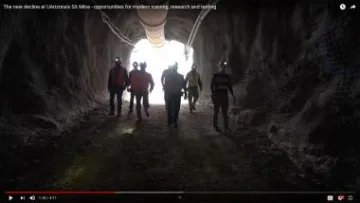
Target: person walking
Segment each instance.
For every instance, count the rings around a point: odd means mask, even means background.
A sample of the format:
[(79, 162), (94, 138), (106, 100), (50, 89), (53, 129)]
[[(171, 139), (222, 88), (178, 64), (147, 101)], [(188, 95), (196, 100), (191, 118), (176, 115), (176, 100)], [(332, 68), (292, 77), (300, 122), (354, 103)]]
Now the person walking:
[(187, 73), (186, 78), (187, 87), (188, 95), (189, 109), (191, 113), (195, 110), (196, 110), (196, 102), (198, 101), (199, 97), (199, 88), (201, 92), (202, 90), (202, 84), (199, 73), (196, 70), (196, 65), (194, 64), (192, 65), (192, 69), (191, 71)]
[(214, 74), (211, 81), (211, 90), (212, 94), (211, 96), (214, 106), (213, 121), (213, 125), (214, 129), (218, 132), (222, 132), (218, 126), (218, 116), (220, 108), (221, 108), (223, 116), (225, 132), (229, 132), (230, 131), (229, 127), (228, 114), (229, 104), (228, 95), (228, 91), (230, 91), (231, 95), (232, 95), (234, 104), (236, 103), (236, 100), (234, 95), (230, 77), (227, 73), (226, 75), (227, 64), (225, 61), (221, 61), (220, 66), (220, 72)]
[(153, 78), (151, 74), (145, 71), (147, 66), (146, 62), (142, 62), (144, 63), (140, 63), (140, 70), (136, 72), (132, 75), (133, 81), (131, 85), (132, 88), (134, 92), (136, 99), (136, 108), (138, 121), (142, 121), (141, 100), (143, 100), (143, 106), (146, 116), (148, 117), (150, 116), (149, 109), (150, 105), (149, 104), (149, 91), (150, 93), (153, 91), (154, 85)]
[(178, 119), (181, 103), (181, 97), (184, 95), (185, 100), (187, 98), (186, 83), (186, 82), (183, 75), (178, 73), (177, 70), (178, 68), (176, 63), (171, 70), (167, 75), (166, 74), (164, 85), (164, 89), (165, 93), (167, 96), (167, 118), (168, 122), (167, 126), (177, 128), (178, 126)]
[(129, 115), (132, 114), (133, 110), (135, 95), (135, 94), (132, 88), (131, 89), (131, 84), (135, 82), (132, 76), (133, 75), (137, 73), (138, 71), (139, 73), (138, 66), (138, 62), (133, 62), (133, 69), (134, 70), (130, 71), (129, 75), (130, 85), (127, 89), (128, 92), (130, 92), (130, 100), (129, 109), (129, 113), (128, 113)]
[(122, 98), (123, 92), (129, 84), (129, 80), (127, 70), (122, 66), (122, 62), (120, 58), (116, 56), (115, 60), (115, 64), (113, 68), (112, 67), (109, 74), (108, 83), (108, 90), (110, 94), (110, 115), (114, 115), (115, 107), (114, 100), (116, 95), (117, 99), (117, 116), (121, 116), (122, 106)]
[(168, 66), (168, 68), (163, 71), (161, 77), (161, 83), (163, 88), (164, 94), (165, 107), (167, 110), (167, 95), (165, 91), (165, 79), (167, 75), (171, 72), (172, 66)]

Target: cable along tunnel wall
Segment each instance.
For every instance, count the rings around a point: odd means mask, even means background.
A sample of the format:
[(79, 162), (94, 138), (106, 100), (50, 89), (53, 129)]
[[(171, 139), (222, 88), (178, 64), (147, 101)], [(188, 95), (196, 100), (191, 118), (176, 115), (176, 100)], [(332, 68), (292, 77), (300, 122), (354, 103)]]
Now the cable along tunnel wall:
[[(137, 9), (137, 15), (140, 23), (143, 27), (145, 29), (146, 37), (155, 48), (159, 48), (164, 47), (166, 39), (165, 41), (164, 27), (165, 27), (168, 10), (166, 9)], [(150, 2), (148, 1), (144, 4), (150, 4), (155, 5), (153, 4), (162, 5), (167, 5), (168, 1), (164, 2), (154, 1)], [(142, 3), (141, 1), (139, 2), (138, 0), (138, 3)]]

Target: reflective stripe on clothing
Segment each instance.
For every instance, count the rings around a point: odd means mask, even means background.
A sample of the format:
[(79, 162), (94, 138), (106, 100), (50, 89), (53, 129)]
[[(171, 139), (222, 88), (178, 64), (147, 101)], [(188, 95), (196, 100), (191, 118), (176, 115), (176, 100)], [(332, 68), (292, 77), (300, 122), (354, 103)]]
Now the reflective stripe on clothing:
[(197, 72), (190, 71), (187, 75), (186, 78), (188, 81), (188, 87), (197, 87), (199, 82), (200, 76)]
[(227, 91), (229, 87), (230, 86), (231, 86), (230, 78), (227, 74), (217, 73), (215, 74), (214, 74), (212, 83), (213, 87), (213, 89), (215, 92), (220, 91)]
[(228, 85), (220, 84), (218, 85), (217, 85), (215, 89), (217, 90), (215, 91), (224, 91), (228, 89)]

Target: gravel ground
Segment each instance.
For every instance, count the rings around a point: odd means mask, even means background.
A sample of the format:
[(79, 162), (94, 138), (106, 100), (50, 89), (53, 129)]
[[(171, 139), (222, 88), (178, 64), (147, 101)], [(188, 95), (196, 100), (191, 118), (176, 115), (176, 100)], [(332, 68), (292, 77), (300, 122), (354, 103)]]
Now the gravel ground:
[(242, 129), (227, 135), (213, 131), (211, 127), (211, 109), (205, 106), (192, 114), (188, 113), (187, 106), (182, 106), (179, 126), (177, 130), (166, 128), (165, 106), (151, 106), (150, 112), (151, 116), (141, 123), (136, 123), (135, 114), (131, 116), (113, 117), (107, 115), (108, 111), (106, 105), (94, 110), (90, 115), (88, 120), (71, 133), (61, 137), (44, 146), (38, 147), (34, 144), (30, 151), (12, 152), (11, 154), (17, 157), (11, 163), (7, 163), (6, 174), (8, 178), (7, 188), (13, 190), (34, 190), (38, 189), (63, 190), (146, 190), (219, 191), (305, 191), (323, 189), (321, 185), (301, 173), (281, 150), (276, 149), (262, 132), (258, 129)]

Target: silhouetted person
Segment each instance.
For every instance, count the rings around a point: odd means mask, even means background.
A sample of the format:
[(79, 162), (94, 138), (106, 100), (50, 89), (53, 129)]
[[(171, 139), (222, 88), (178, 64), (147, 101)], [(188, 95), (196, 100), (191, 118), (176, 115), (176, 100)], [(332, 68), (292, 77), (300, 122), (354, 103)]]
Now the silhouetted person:
[(220, 64), (220, 68), (221, 68), (219, 73), (215, 73), (212, 79), (211, 84), (211, 89), (212, 95), (211, 95), (214, 106), (213, 125), (216, 131), (220, 132), (221, 131), (218, 126), (218, 119), (219, 109), (221, 108), (223, 116), (224, 123), (224, 127), (226, 132), (230, 131), (229, 127), (228, 116), (229, 101), (228, 100), (228, 90), (231, 93), (235, 104), (235, 98), (230, 78), (230, 76), (225, 72), (227, 67), (227, 63), (223, 61)]
[[(181, 98), (184, 93), (185, 100), (187, 96), (186, 89), (186, 82), (183, 75), (179, 74), (177, 71), (177, 63), (166, 76), (165, 78), (164, 89), (165, 93), (167, 96), (167, 101), (168, 127), (170, 127), (173, 125), (174, 128), (177, 128), (178, 124), (178, 118), (181, 102)], [(181, 91), (184, 90), (184, 92)]]
[(131, 88), (131, 84), (134, 82), (133, 79), (132, 75), (136, 74), (136, 72), (139, 72), (138, 68), (138, 64), (137, 62), (133, 62), (133, 70), (129, 72), (130, 87), (128, 87), (128, 92), (130, 92), (130, 98), (129, 113), (130, 115), (133, 111), (133, 108), (135, 95), (133, 89)]
[[(142, 121), (141, 103), (141, 99), (143, 99), (143, 105), (146, 116), (149, 117), (150, 115), (148, 110), (149, 108), (149, 92), (151, 93), (154, 87), (154, 84), (153, 79), (151, 74), (147, 72), (146, 71), (147, 64), (144, 62), (145, 63), (140, 63), (140, 71), (135, 72), (132, 76), (133, 80), (132, 79), (131, 87), (134, 91), (134, 92), (136, 99), (136, 106), (138, 121)], [(149, 89), (150, 86), (150, 91)]]
[(162, 73), (161, 80), (161, 82), (164, 92), (164, 96), (165, 106), (167, 109), (167, 97), (164, 86), (165, 84), (165, 77), (171, 72), (172, 66), (169, 66), (167, 70), (166, 68)]
[(129, 84), (129, 80), (127, 70), (123, 67), (122, 67), (120, 58), (117, 57), (115, 60), (115, 64), (113, 68), (112, 67), (109, 74), (108, 85), (108, 90), (110, 94), (110, 115), (114, 115), (115, 107), (114, 103), (115, 95), (117, 98), (117, 115), (121, 117), (122, 101), (122, 96), (123, 92)]
[(192, 67), (192, 69), (186, 76), (186, 83), (188, 84), (187, 88), (188, 94), (189, 108), (190, 112), (193, 112), (196, 108), (196, 103), (199, 98), (199, 88), (201, 92), (202, 90), (202, 84), (199, 73), (196, 70), (196, 66), (195, 63)]

